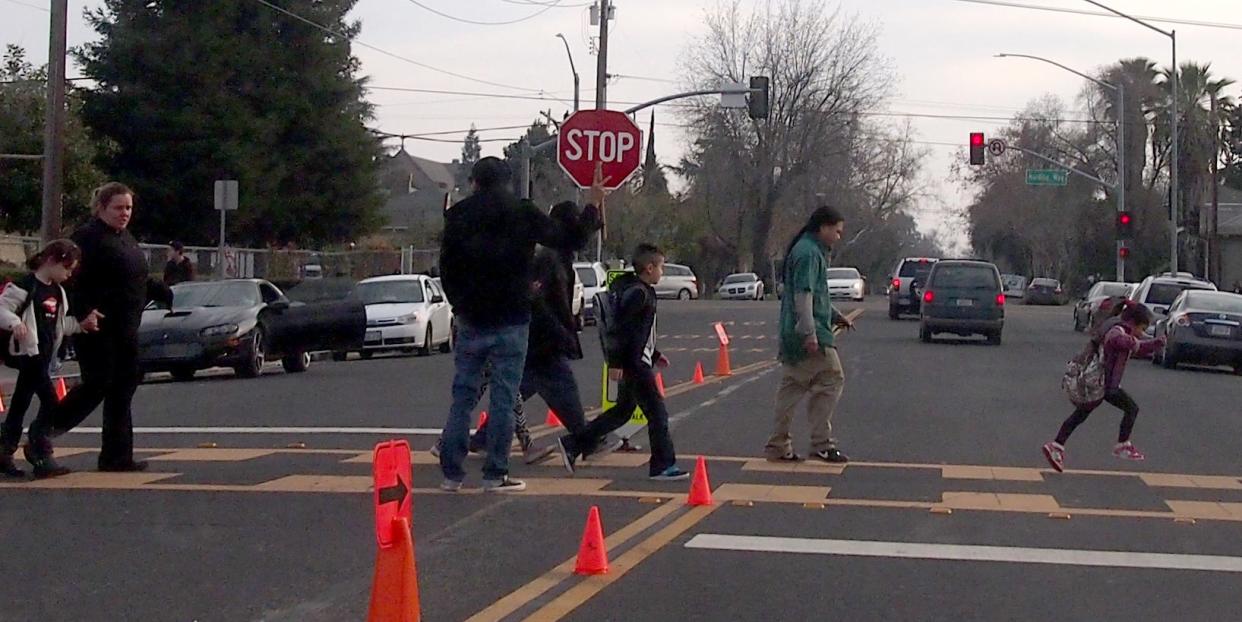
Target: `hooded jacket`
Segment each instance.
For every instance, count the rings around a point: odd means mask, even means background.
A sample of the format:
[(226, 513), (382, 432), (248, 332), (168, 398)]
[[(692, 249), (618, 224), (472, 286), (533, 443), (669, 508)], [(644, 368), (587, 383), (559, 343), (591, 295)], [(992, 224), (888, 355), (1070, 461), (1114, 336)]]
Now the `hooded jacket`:
[(1111, 393), (1119, 389), (1129, 359), (1133, 356), (1147, 356), (1152, 355), (1161, 342), (1157, 339), (1147, 339), (1141, 340), (1133, 336), (1134, 324), (1120, 321), (1108, 328), (1102, 339), (1106, 394)]
[[(39, 333), (36, 315), (39, 311), (36, 304), (28, 305), (20, 318), (15, 314), (31, 294), (21, 286), (22, 280), (6, 285), (0, 295), (0, 328), (11, 331), (19, 325), (24, 324), (27, 330), (25, 338), (19, 340), (14, 334), (7, 345), (9, 354), (19, 356), (37, 356), (40, 352)], [(57, 353), (65, 337), (83, 332), (77, 319), (67, 313), (68, 297), (61, 286), (61, 299), (66, 303), (59, 306), (54, 327), (55, 341), (50, 352)]]
[[(657, 299), (655, 290), (631, 272), (620, 276), (609, 286), (609, 291), (618, 301), (617, 316), (610, 330), (612, 339), (616, 346), (612, 353), (606, 353), (608, 365), (612, 369), (634, 370), (652, 366), (644, 360), (644, 351), (649, 341), (653, 341), (656, 321)], [(652, 356), (652, 363), (660, 359), (662, 355), (656, 348)]]

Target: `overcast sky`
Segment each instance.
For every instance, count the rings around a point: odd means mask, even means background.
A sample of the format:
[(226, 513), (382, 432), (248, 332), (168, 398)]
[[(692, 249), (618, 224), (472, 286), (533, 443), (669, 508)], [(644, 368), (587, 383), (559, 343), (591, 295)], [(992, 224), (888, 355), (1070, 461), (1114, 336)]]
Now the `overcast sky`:
[[(572, 76), (558, 32), (566, 36), (581, 76), (583, 108), (593, 107), (595, 66), (585, 0), (360, 0), (352, 16), (363, 23), (359, 40), (392, 55), (363, 47), (355, 48), (374, 87), (414, 88), (498, 94), (545, 94), (547, 101), (432, 94), (373, 89), (369, 98), (378, 106), (376, 125), (385, 131), (407, 134), (441, 132), (444, 143), (407, 140), (407, 150), (416, 155), (446, 161), (459, 156), (461, 135), (472, 123), (482, 128), (526, 125), (549, 107), (558, 118), (572, 106)], [(890, 112), (957, 116), (1010, 117), (1036, 97), (1052, 92), (1072, 106), (1083, 85), (1081, 78), (1039, 62), (991, 57), (1000, 51), (1045, 56), (1086, 73), (1123, 57), (1147, 56), (1166, 66), (1170, 60), (1169, 39), (1126, 20), (991, 5), (968, 0), (842, 0), (823, 4), (876, 22), (881, 27), (880, 48), (897, 70), (900, 87), (887, 107)], [(609, 53), (609, 73), (621, 75), (609, 83), (609, 101), (645, 101), (674, 91), (685, 46), (703, 29), (703, 15), (717, 4), (716, 0), (613, 0), (617, 7)], [(1238, 30), (1157, 22), (1161, 28), (1178, 30), (1179, 61), (1211, 62), (1214, 74), (1242, 79), (1242, 0), (1111, 0), (1112, 7), (1137, 16), (1233, 24)], [(922, 174), (933, 196), (915, 211), (924, 230), (944, 230), (960, 240), (959, 224), (945, 219), (946, 208), (963, 206), (969, 198), (949, 181), (949, 166), (970, 131), (988, 131), (1006, 123), (1000, 120), (912, 118), (919, 140), (933, 143)], [(0, 0), (0, 41), (25, 46), (35, 63), (47, 60), (48, 0)], [(664, 164), (676, 163), (685, 148), (685, 137), (678, 128), (657, 126), (657, 151)], [(84, 8), (100, 5), (100, 1), (70, 1), (69, 43), (76, 46), (94, 37), (81, 16)], [(506, 141), (520, 136), (519, 128), (482, 132), (485, 154), (498, 154)], [(1082, 0), (1002, 0), (1007, 3), (1087, 11), (1098, 10)], [(678, 123), (675, 109), (657, 109), (657, 122)], [(472, 78), (454, 77), (407, 61), (413, 61)], [(523, 21), (505, 25), (475, 25), (457, 20), (489, 22)], [(546, 10), (529, 2), (556, 4)], [(1228, 94), (1242, 95), (1236, 84)]]

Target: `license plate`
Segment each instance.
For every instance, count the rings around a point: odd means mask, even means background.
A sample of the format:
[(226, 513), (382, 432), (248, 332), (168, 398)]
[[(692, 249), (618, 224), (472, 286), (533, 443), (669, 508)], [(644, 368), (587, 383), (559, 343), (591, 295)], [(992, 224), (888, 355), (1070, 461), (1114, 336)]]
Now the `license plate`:
[(1211, 326), (1209, 332), (1210, 336), (1223, 337), (1230, 337), (1232, 332), (1230, 327), (1226, 326)]
[(365, 342), (378, 342), (382, 341), (382, 331), (367, 331), (365, 335)]
[(974, 305), (974, 299), (957, 299), (956, 305), (960, 307), (969, 307)]

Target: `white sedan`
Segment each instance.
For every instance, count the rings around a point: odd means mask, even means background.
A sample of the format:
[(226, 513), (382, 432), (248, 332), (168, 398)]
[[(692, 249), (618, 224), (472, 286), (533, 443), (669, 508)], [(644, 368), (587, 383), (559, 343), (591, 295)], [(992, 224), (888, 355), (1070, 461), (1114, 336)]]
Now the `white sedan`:
[[(446, 353), (452, 350), (452, 311), (438, 282), (426, 275), (396, 275), (367, 279), (358, 283), (356, 294), (366, 307), (367, 325), (362, 357), (367, 359), (376, 352), (393, 351), (418, 352), (425, 355), (431, 353), (435, 347)], [(334, 356), (342, 361), (346, 353), (338, 352)]]
[(724, 300), (763, 300), (765, 297), (764, 284), (757, 274), (753, 273), (737, 273), (727, 276), (722, 282), (717, 291), (717, 298)]
[(862, 301), (866, 291), (866, 285), (865, 280), (856, 268), (848, 267), (841, 268), (829, 268), (827, 276), (827, 282), (830, 298), (843, 298), (858, 301)]

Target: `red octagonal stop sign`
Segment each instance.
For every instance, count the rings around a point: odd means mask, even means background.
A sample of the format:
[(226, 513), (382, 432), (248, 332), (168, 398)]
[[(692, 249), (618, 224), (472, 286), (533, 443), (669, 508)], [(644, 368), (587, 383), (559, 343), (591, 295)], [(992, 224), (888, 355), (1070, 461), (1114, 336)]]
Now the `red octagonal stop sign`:
[(602, 175), (606, 179), (605, 188), (616, 189), (626, 181), (639, 166), (641, 157), (641, 130), (623, 112), (604, 110), (588, 110), (575, 113), (561, 125), (557, 148), (559, 165), (579, 187), (585, 188), (591, 185), (596, 163), (602, 163)]

